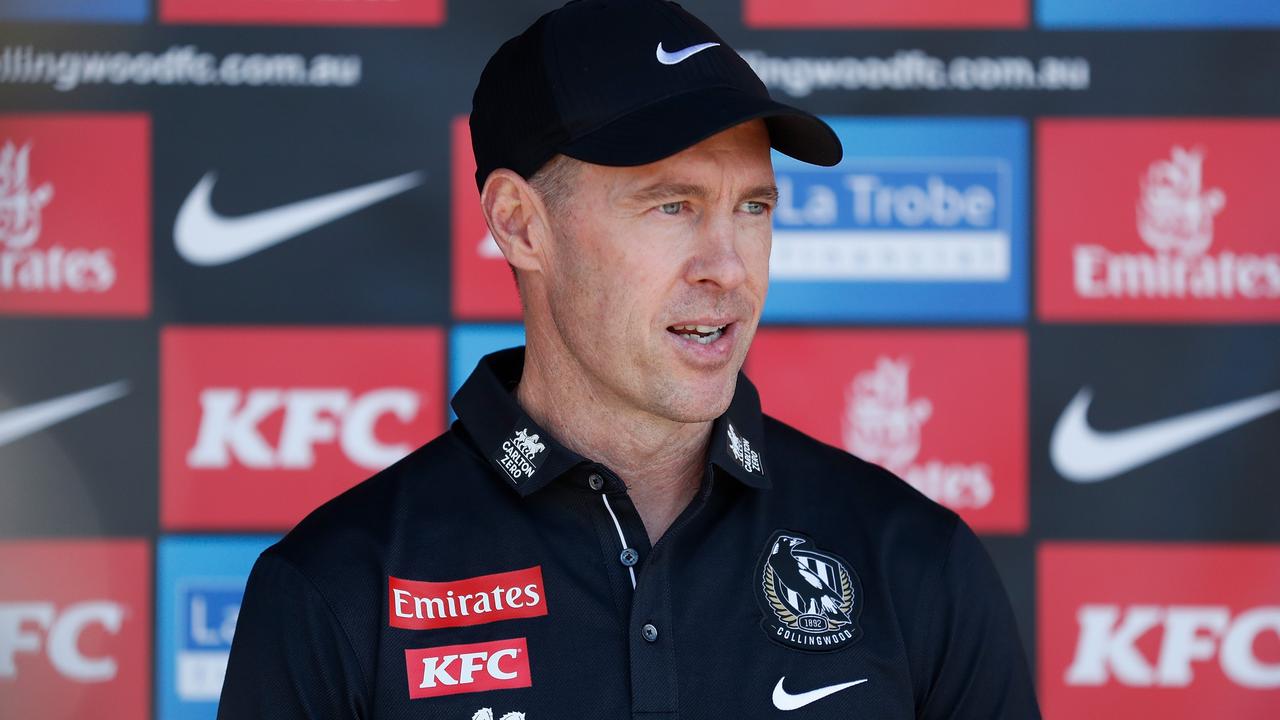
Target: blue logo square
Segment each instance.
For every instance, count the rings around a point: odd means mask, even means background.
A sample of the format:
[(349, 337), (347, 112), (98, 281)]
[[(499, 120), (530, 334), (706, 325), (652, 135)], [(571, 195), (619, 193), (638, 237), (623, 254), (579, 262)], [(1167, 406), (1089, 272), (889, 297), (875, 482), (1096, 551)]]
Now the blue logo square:
[(775, 211), (770, 290), (764, 313), (764, 322), (804, 323), (925, 321), (932, 322), (1018, 322), (1027, 315), (1027, 127), (1021, 119), (985, 119), (827, 118), (845, 145), (845, 159), (837, 167), (818, 169), (775, 153), (775, 168), (781, 198)]
[(167, 536), (159, 540), (157, 550), (157, 653), (156, 714), (160, 720), (214, 719), (247, 577), (257, 556), (278, 538), (265, 536), (233, 537)]

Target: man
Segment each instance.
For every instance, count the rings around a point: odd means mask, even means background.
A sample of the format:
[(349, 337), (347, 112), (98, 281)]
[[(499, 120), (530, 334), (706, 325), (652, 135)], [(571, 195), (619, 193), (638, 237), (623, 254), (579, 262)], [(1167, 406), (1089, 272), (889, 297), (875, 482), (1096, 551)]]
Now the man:
[(652, 0), (586, 0), (548, 14), (497, 51), (480, 78), (471, 119), (483, 211), (497, 243), (516, 272), (525, 314), (528, 347), (487, 356), (452, 401), (460, 419), (451, 430), (387, 470), (320, 508), (259, 559), (246, 590), (219, 711), (222, 718), (759, 718), (790, 710), (814, 718), (1033, 718), (1039, 715), (1017, 633), (999, 580), (976, 537), (953, 513), (930, 502), (894, 476), (761, 415), (757, 393), (740, 371), (765, 300), (775, 188), (769, 148), (824, 166), (840, 161), (840, 142), (823, 121), (773, 101), (747, 65), (708, 28), (674, 4)]

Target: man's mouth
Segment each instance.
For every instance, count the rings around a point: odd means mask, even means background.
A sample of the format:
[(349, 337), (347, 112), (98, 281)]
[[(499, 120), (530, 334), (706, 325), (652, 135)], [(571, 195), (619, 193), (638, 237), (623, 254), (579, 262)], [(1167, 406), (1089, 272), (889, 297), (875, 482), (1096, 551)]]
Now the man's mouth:
[(684, 339), (694, 341), (700, 344), (705, 345), (714, 342), (722, 336), (728, 325), (683, 325), (671, 326), (666, 329)]

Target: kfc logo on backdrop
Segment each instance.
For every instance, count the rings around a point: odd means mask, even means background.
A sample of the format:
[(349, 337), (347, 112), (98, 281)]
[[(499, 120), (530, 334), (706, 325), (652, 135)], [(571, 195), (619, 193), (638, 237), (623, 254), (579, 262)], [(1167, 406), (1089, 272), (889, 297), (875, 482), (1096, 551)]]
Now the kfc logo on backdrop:
[(743, 0), (744, 24), (753, 27), (775, 28), (878, 27), (922, 28), (979, 27), (1025, 28), (1029, 22), (1029, 0), (861, 0), (855, 3), (844, 0)]
[(1280, 122), (1245, 120), (1083, 121), (1045, 121), (1040, 128), (1040, 233), (1043, 244), (1039, 262), (1041, 314), (1048, 320), (1127, 321), (1132, 320), (1263, 321), (1280, 319), (1280, 250), (1275, 242), (1280, 229), (1263, 168), (1280, 159)]
[(409, 696), (414, 699), (492, 690), (528, 687), (532, 685), (526, 638), (516, 638), (491, 642), (405, 650)]
[(161, 515), (166, 528), (287, 528), (323, 501), (393, 463), (443, 430), (443, 340), (439, 329), (168, 328), (163, 332), (161, 354), (162, 481)]
[(431, 582), (408, 580), (390, 576), (388, 580), (389, 622), (392, 627), (419, 630), (475, 625), (511, 619), (546, 616), (547, 609), (540, 565), (520, 570), (493, 574), (449, 582)]
[(1050, 543), (1039, 548), (1040, 694), (1046, 717), (1133, 718), (1269, 717), (1280, 696), (1280, 546), (1088, 544)]
[(149, 707), (150, 586), (149, 549), (141, 540), (75, 541), (25, 541), (0, 543), (0, 705), (9, 717), (88, 717), (110, 707), (113, 718), (146, 718)]
[(82, 115), (0, 116), (0, 313), (49, 315), (142, 316), (150, 311), (150, 120), (144, 115)]
[(487, 227), (480, 209), (479, 195), (475, 183), (476, 168), (470, 137), (467, 116), (454, 118), (452, 125), (452, 288), (453, 315), (463, 319), (521, 319), (521, 306), (511, 270)]
[(934, 500), (953, 509), (979, 532), (1023, 532), (1027, 522), (1026, 394), (1027, 354), (1025, 337), (1019, 332), (784, 330), (761, 329), (749, 357), (749, 374), (759, 387), (766, 411), (823, 441), (841, 447), (867, 461), (886, 467)]
[(159, 0), (159, 15), (162, 22), (182, 24), (214, 24), (247, 23), (303, 25), (416, 26), (439, 26), (445, 21), (445, 0)]

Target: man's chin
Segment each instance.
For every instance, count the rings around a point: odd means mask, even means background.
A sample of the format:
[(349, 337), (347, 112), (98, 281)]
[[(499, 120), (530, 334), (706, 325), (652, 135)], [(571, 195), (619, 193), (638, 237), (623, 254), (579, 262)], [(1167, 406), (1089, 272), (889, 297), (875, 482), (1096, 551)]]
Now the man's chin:
[(668, 390), (661, 405), (660, 415), (672, 421), (684, 423), (696, 423), (712, 421), (724, 414), (732, 401), (736, 387), (737, 372), (725, 378), (717, 378), (713, 381), (702, 377), (698, 382), (686, 383), (678, 383)]

